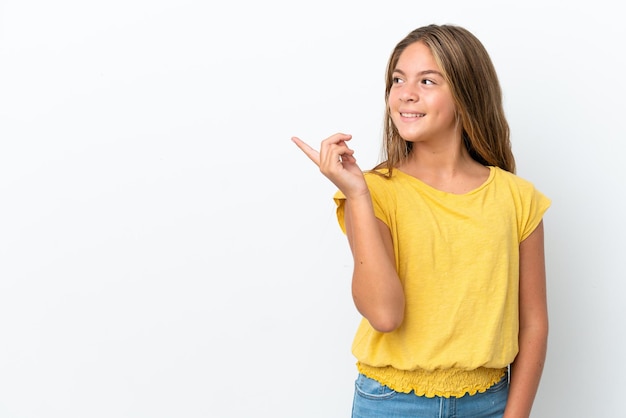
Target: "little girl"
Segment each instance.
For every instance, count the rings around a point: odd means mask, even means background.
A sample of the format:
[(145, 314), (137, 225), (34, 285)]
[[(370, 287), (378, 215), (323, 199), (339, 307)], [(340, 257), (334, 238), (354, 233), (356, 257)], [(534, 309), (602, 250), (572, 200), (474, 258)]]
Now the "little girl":
[(354, 261), (352, 288), (354, 303), (363, 318), (351, 347), (358, 367), (352, 417), (529, 417), (541, 376), (546, 353), (548, 329), (544, 257), (543, 216), (551, 202), (530, 183), (516, 175), (499, 82), (490, 57), (479, 40), (465, 28), (449, 25), (430, 25), (413, 30), (395, 46), (387, 65), (384, 143), (384, 162), (364, 173), (356, 163), (350, 135), (337, 133), (322, 141), (319, 152), (295, 136), (292, 140), (339, 189), (335, 195), (338, 221), (349, 242)]

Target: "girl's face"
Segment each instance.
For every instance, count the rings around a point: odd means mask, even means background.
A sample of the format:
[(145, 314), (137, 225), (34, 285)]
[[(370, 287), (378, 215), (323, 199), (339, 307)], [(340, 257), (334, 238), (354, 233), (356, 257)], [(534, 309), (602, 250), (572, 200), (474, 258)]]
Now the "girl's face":
[(456, 123), (455, 106), (449, 86), (446, 81), (429, 48), (423, 42), (415, 42), (407, 47), (401, 54), (392, 75), (393, 81), (389, 94), (388, 103), (391, 118), (401, 137), (405, 140), (411, 142), (416, 142), (456, 140), (460, 139), (460, 124)]

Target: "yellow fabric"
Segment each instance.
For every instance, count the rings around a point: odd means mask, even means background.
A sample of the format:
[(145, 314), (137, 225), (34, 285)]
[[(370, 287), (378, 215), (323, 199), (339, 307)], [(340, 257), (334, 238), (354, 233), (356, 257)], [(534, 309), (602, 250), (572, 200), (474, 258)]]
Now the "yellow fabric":
[[(442, 396), (456, 396), (464, 388), (448, 388), (445, 383), (460, 372), (475, 376), (469, 380), (479, 392), (485, 390), (501, 371), (513, 361), (518, 351), (518, 305), (519, 245), (538, 225), (551, 202), (529, 182), (499, 168), (490, 167), (490, 175), (483, 185), (468, 193), (459, 195), (439, 191), (395, 168), (390, 179), (370, 171), (365, 174), (376, 214), (389, 228), (393, 239), (397, 270), (405, 292), (405, 319), (399, 328), (389, 333), (378, 332), (363, 318), (353, 340), (352, 351), (361, 366), (369, 367), (369, 378), (375, 374), (390, 387), (399, 391), (406, 390), (405, 381), (425, 383), (428, 387), (410, 387), (418, 393)], [(343, 215), (345, 198), (340, 191), (334, 195), (339, 223), (345, 234)], [(496, 369), (497, 373), (484, 379), (479, 368)], [(389, 367), (405, 373), (401, 375), (372, 369)], [(416, 375), (407, 380), (406, 371)], [(424, 381), (423, 375), (436, 372)]]
[(461, 397), (467, 394), (473, 395), (479, 392), (484, 392), (491, 386), (500, 381), (506, 372), (507, 368), (497, 369), (481, 367), (473, 370), (448, 369), (429, 371), (418, 369), (407, 371), (396, 369), (390, 366), (386, 367), (373, 367), (357, 362), (359, 372), (391, 388), (397, 392), (408, 393), (412, 391), (419, 396), (432, 397), (436, 396), (451, 397)]

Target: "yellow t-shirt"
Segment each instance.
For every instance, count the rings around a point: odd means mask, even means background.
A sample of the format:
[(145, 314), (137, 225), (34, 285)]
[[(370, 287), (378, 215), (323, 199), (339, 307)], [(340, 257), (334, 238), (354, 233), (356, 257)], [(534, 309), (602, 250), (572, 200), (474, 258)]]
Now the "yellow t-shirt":
[[(529, 182), (511, 173), (495, 167), (490, 167), (490, 175), (484, 183), (473, 191), (459, 195), (440, 191), (397, 169), (388, 178), (371, 172), (365, 174), (372, 198), (375, 213), (390, 229), (394, 247), (397, 271), (404, 288), (406, 304), (404, 321), (398, 329), (388, 333), (377, 332), (364, 318), (356, 333), (352, 348), (361, 372), (398, 391), (430, 396), (459, 396), (481, 392), (500, 379), (518, 352), (518, 308), (519, 244), (537, 227), (551, 202)], [(345, 233), (343, 214), (345, 198), (340, 191), (335, 196), (339, 224)]]

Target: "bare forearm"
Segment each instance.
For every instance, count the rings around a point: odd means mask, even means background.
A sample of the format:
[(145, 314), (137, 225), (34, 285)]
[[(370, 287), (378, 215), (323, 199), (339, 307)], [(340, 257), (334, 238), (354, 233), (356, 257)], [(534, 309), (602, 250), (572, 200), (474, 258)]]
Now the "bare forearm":
[(544, 366), (546, 355), (548, 330), (547, 323), (532, 329), (521, 329), (519, 335), (520, 351), (511, 368), (511, 380), (509, 396), (505, 413), (503, 418), (526, 418), (530, 417), (532, 407), (539, 385)]
[(355, 304), (360, 313), (366, 318), (374, 328), (382, 332), (390, 332), (401, 324), (404, 314), (404, 293), (395, 268), (393, 249), (390, 236), (385, 236), (381, 229), (380, 222), (375, 216), (370, 196), (368, 195), (346, 200), (346, 223), (354, 261), (354, 267), (352, 289)]

